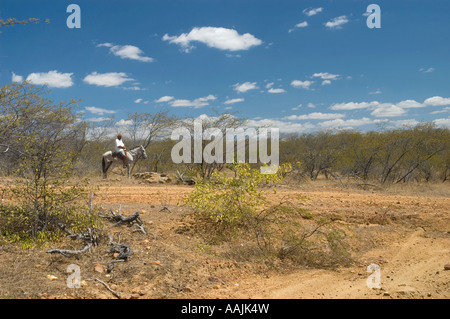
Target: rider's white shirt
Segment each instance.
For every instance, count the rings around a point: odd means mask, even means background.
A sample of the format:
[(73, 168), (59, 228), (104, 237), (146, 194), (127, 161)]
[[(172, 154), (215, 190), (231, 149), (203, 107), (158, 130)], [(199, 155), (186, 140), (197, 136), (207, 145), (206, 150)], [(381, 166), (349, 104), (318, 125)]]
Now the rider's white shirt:
[(122, 149), (118, 147), (123, 147), (125, 146), (122, 140), (116, 139), (115, 144), (115, 152), (123, 152), (123, 149)]

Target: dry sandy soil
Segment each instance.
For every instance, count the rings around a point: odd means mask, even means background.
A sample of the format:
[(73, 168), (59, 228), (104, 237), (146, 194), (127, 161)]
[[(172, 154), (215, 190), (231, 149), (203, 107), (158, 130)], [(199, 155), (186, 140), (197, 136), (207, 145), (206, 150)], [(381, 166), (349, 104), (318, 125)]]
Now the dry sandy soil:
[[(280, 262), (270, 264), (239, 260), (223, 254), (223, 247), (207, 244), (194, 232), (190, 217), (192, 213), (188, 208), (178, 204), (194, 187), (177, 185), (150, 185), (134, 180), (129, 181), (122, 177), (113, 177), (106, 181), (93, 181), (99, 187), (95, 194), (95, 204), (106, 210), (117, 210), (121, 204), (123, 216), (140, 211), (147, 234), (132, 231), (132, 227), (107, 225), (109, 234), (121, 233), (121, 240), (132, 248), (133, 254), (127, 262), (117, 263), (112, 273), (105, 272), (113, 257), (101, 245), (82, 255), (69, 257), (45, 253), (51, 248), (81, 249), (81, 244), (70, 240), (50, 244), (46, 247), (23, 250), (19, 245), (0, 245), (0, 298), (27, 298), (38, 299), (69, 298), (111, 299), (116, 298), (97, 278), (122, 298), (161, 299), (227, 299), (231, 298), (258, 299), (337, 298), (394, 299), (446, 299), (450, 298), (450, 272), (443, 268), (450, 260), (450, 184), (400, 185), (386, 189), (368, 186), (364, 190), (360, 187), (321, 182), (280, 186), (276, 196), (289, 198), (301, 194), (307, 198), (301, 205), (311, 214), (339, 216), (339, 222), (346, 230), (354, 262), (351, 266), (326, 269), (302, 267)], [(82, 285), (79, 289), (67, 288), (67, 267), (72, 264), (80, 265)], [(367, 285), (369, 264), (378, 264), (381, 270), (381, 289), (370, 289)], [(162, 210), (164, 204), (170, 210)]]

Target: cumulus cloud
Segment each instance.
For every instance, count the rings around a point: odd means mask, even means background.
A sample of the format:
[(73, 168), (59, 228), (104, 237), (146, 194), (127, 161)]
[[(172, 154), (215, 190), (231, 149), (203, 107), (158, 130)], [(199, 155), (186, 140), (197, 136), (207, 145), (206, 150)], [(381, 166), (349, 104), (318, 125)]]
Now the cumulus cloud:
[(403, 108), (393, 104), (387, 103), (383, 103), (385, 104), (381, 104), (374, 109), (371, 113), (372, 116), (379, 117), (395, 117), (400, 116), (406, 114), (406, 112)]
[(375, 121), (369, 118), (365, 117), (364, 118), (358, 119), (350, 119), (346, 120), (340, 119), (336, 119), (322, 122), (318, 124), (320, 127), (325, 128), (347, 128), (352, 127), (350, 128), (356, 127), (373, 124), (374, 122)]
[(192, 29), (189, 33), (184, 33), (178, 36), (170, 36), (166, 33), (161, 40), (167, 41), (171, 43), (180, 45), (183, 51), (188, 52), (195, 47), (191, 44), (194, 42), (199, 42), (204, 44), (211, 48), (215, 48), (220, 50), (235, 51), (247, 50), (252, 47), (261, 45), (264, 42), (249, 33), (239, 34), (236, 30), (219, 27), (197, 27)]
[(195, 99), (195, 100), (180, 99), (176, 99), (169, 102), (169, 104), (173, 107), (190, 107), (199, 108), (203, 107), (208, 106), (210, 101), (213, 101), (217, 99), (214, 95), (208, 95), (208, 96)]
[(316, 127), (310, 123), (302, 123), (286, 121), (274, 119), (251, 119), (246, 122), (246, 126), (256, 128), (264, 127), (273, 128), (279, 128), (280, 133), (299, 133), (308, 131), (313, 129)]
[(366, 109), (370, 107), (375, 107), (379, 105), (380, 103), (376, 101), (372, 102), (360, 102), (362, 103), (354, 102), (342, 103), (334, 104), (329, 108), (332, 110), (349, 110)]
[(427, 104), (416, 102), (418, 101), (412, 100), (405, 100), (395, 104), (399, 107), (404, 108), (419, 108), (427, 106), (425, 105)]
[(280, 88), (270, 88), (268, 91), (268, 93), (275, 94), (285, 93), (286, 91), (284, 89)]
[(135, 100), (134, 103), (139, 104), (144, 100), (141, 98), (139, 98)]
[(245, 101), (246, 100), (242, 98), (239, 98), (235, 99), (230, 99), (224, 102), (224, 104), (229, 105), (231, 104), (240, 103)]
[(309, 16), (313, 16), (323, 11), (323, 8), (321, 7), (317, 8), (307, 8), (302, 11), (305, 15)]
[(437, 126), (441, 127), (450, 128), (450, 117), (448, 118), (437, 119), (433, 121)]
[(337, 17), (325, 23), (325, 26), (331, 29), (338, 29), (343, 27), (341, 26), (349, 22), (347, 16), (343, 15), (338, 17)]
[(310, 87), (314, 82), (315, 81), (305, 81), (295, 80), (291, 82), (291, 86), (295, 87), (293, 88), (298, 88), (309, 89)]
[(444, 98), (439, 96), (436, 96), (429, 98), (423, 102), (427, 105), (432, 106), (443, 106), (450, 105), (450, 98)]
[(38, 85), (47, 85), (48, 87), (59, 88), (67, 88), (73, 86), (73, 82), (72, 77), (73, 73), (61, 73), (55, 70), (44, 73), (32, 73), (28, 76), (26, 80), (33, 84)]
[(103, 43), (96, 46), (99, 47), (108, 47), (111, 53), (123, 59), (128, 59), (135, 60), (143, 62), (154, 62), (154, 59), (150, 57), (143, 56), (143, 51), (139, 48), (135, 46), (131, 45), (114, 45), (110, 43)]
[(105, 73), (101, 74), (96, 72), (92, 72), (92, 73), (86, 76), (83, 81), (88, 84), (93, 85), (105, 87), (110, 87), (119, 86), (128, 81), (134, 81), (133, 79), (128, 77), (125, 73), (121, 72), (117, 72)]
[(284, 119), (293, 120), (319, 120), (338, 119), (343, 118), (346, 116), (344, 114), (334, 113), (327, 113), (315, 112), (313, 113), (301, 115), (292, 115), (284, 118)]
[(341, 76), (337, 74), (333, 74), (326, 72), (322, 72), (320, 73), (315, 73), (311, 76), (314, 78), (319, 78), (323, 80), (336, 80)]
[(21, 82), (23, 81), (23, 77), (15, 74), (16, 73), (12, 72), (12, 82)]
[(235, 91), (239, 92), (240, 93), (244, 93), (251, 90), (258, 89), (257, 83), (255, 82), (246, 82), (242, 84), (238, 83), (234, 85), (233, 86)]
[(115, 114), (116, 112), (117, 111), (105, 109), (104, 108), (92, 107), (85, 107), (85, 110), (93, 114), (100, 115), (111, 114)]
[(164, 96), (162, 97), (157, 100), (156, 99), (156, 103), (163, 103), (168, 102), (175, 99), (174, 98), (173, 96)]
[(431, 67), (429, 68), (420, 68), (419, 71), (425, 73), (431, 73), (435, 71), (435, 68)]
[(308, 22), (306, 21), (302, 21), (304, 22), (301, 22), (295, 25), (295, 27), (289, 30), (289, 32), (293, 32), (295, 29), (299, 28), (303, 28), (308, 27)]

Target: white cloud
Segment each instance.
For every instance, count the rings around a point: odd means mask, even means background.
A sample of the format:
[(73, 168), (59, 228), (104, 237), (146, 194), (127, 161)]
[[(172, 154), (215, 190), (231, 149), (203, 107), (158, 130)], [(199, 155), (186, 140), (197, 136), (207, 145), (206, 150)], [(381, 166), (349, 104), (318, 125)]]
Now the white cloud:
[(373, 124), (374, 122), (372, 119), (368, 118), (363, 118), (361, 119), (350, 119), (346, 120), (340, 119), (336, 119), (319, 123), (318, 125), (321, 127), (326, 128), (341, 128), (356, 127)]
[(370, 107), (375, 107), (379, 105), (380, 103), (376, 101), (368, 103), (369, 102), (363, 102), (359, 103), (355, 102), (342, 103), (334, 104), (329, 108), (332, 110), (351, 110), (362, 109), (366, 109)]
[(309, 89), (312, 84), (315, 82), (313, 81), (305, 81), (295, 80), (291, 82), (291, 86), (298, 88)]
[(85, 107), (85, 110), (93, 114), (101, 115), (110, 114), (115, 114), (116, 112), (117, 111), (104, 109), (103, 108), (93, 107)]
[(309, 108), (315, 108), (316, 106), (312, 103), (308, 103), (307, 106)]
[(228, 105), (238, 103), (244, 102), (246, 100), (242, 98), (237, 98), (239, 99), (231, 99), (224, 102), (224, 104)]
[(334, 113), (327, 113), (316, 112), (312, 113), (303, 115), (292, 115), (284, 118), (284, 119), (291, 120), (319, 120), (336, 119), (340, 119), (345, 117), (345, 115), (344, 114)]
[(133, 124), (133, 120), (128, 120), (122, 119), (114, 124), (117, 126), (126, 126), (131, 125)]
[(47, 85), (48, 87), (61, 88), (67, 88), (73, 86), (72, 77), (73, 73), (60, 73), (56, 70), (45, 73), (32, 73), (27, 77), (27, 81), (33, 84), (38, 85)]
[(381, 94), (383, 92), (379, 89), (378, 89), (375, 91), (369, 92), (370, 96), (371, 95)]
[(258, 89), (257, 84), (256, 82), (246, 82), (242, 84), (238, 83), (234, 85), (233, 86), (235, 91), (239, 92), (240, 93), (244, 93), (250, 90)]
[(157, 100), (156, 99), (156, 103), (161, 103), (168, 102), (175, 99), (174, 98), (173, 96), (164, 96), (162, 97)]
[(321, 7), (317, 8), (309, 8), (305, 9), (302, 11), (305, 15), (309, 16), (313, 16), (323, 11), (323, 8)]
[(83, 81), (91, 85), (95, 85), (99, 86), (108, 87), (119, 86), (128, 81), (134, 81), (133, 79), (129, 78), (128, 77), (125, 73), (121, 72), (117, 73), (117, 72), (106, 73), (100, 74), (96, 72), (92, 72), (92, 73), (86, 76)]
[(431, 67), (427, 69), (426, 68), (422, 68), (418, 70), (421, 72), (426, 73), (430, 73), (435, 71), (435, 68)]
[(85, 119), (89, 122), (101, 122), (110, 121), (111, 119), (112, 118), (102, 117), (98, 117), (96, 118), (91, 118)]
[(138, 104), (142, 102), (144, 100), (141, 98), (139, 98), (135, 100), (134, 103)]
[(271, 82), (266, 85), (266, 89), (269, 89), (273, 87), (275, 83), (273, 82)]
[(289, 33), (293, 32), (295, 29), (299, 28), (303, 28), (308, 27), (308, 23), (307, 21), (303, 21), (303, 22), (296, 24), (295, 27), (289, 30)]
[(377, 117), (395, 117), (400, 116), (406, 114), (406, 111), (402, 108), (396, 105), (389, 103), (383, 103), (378, 106), (372, 111), (371, 115)]
[(330, 85), (331, 83), (331, 81), (329, 80), (324, 80), (321, 85), (323, 86), (324, 85)]
[(313, 77), (320, 78), (323, 80), (336, 80), (341, 76), (337, 74), (333, 74), (326, 72), (322, 72), (320, 73), (315, 73), (311, 76)]
[(268, 91), (268, 93), (276, 94), (285, 93), (286, 91), (284, 89), (280, 88), (270, 88)]
[(138, 86), (132, 86), (130, 87), (125, 87), (121, 88), (124, 90), (139, 91), (144, 90), (148, 90), (146, 89), (141, 88)]
[(433, 121), (437, 126), (441, 127), (450, 128), (450, 117), (448, 118), (437, 119)]
[(16, 73), (12, 72), (12, 82), (21, 82), (23, 81), (23, 77), (15, 74)]
[(294, 123), (287, 121), (283, 121), (272, 119), (253, 119), (247, 121), (246, 126), (249, 127), (258, 128), (262, 127), (279, 128), (280, 133), (298, 133), (305, 132), (311, 130), (316, 127), (310, 123)]
[(406, 100), (402, 101), (395, 105), (399, 106), (397, 107), (406, 108), (418, 108), (425, 107), (426, 105), (422, 103), (420, 103), (414, 100)]
[(341, 26), (349, 22), (347, 16), (343, 15), (338, 17), (337, 17), (325, 23), (325, 26), (331, 29), (338, 29), (343, 27)]
[(450, 105), (450, 98), (444, 98), (439, 96), (435, 96), (425, 100), (424, 104), (425, 103), (426, 105), (435, 106), (443, 106)]
[(191, 42), (199, 42), (205, 44), (209, 47), (223, 50), (234, 51), (247, 50), (254, 46), (260, 46), (263, 42), (251, 34), (248, 33), (241, 35), (235, 30), (219, 27), (203, 27), (199, 28), (197, 27), (192, 29), (189, 33), (184, 33), (178, 36), (170, 36), (166, 33), (161, 40), (180, 45), (184, 52), (189, 52), (193, 47)]
[(143, 56), (143, 51), (139, 48), (135, 46), (131, 45), (114, 45), (110, 43), (105, 43), (97, 45), (97, 47), (108, 47), (110, 50), (110, 52), (119, 57), (123, 59), (128, 59), (135, 60), (143, 62), (153, 62), (154, 60), (153, 58), (149, 57)]
[(214, 95), (209, 95), (205, 97), (198, 98), (194, 100), (179, 99), (171, 101), (170, 104), (173, 107), (189, 107), (200, 108), (206, 106), (208, 106), (210, 101), (213, 101), (217, 99)]
[(450, 113), (450, 107), (444, 107), (443, 109), (439, 111), (434, 111), (430, 113), (432, 114), (437, 114), (446, 113)]

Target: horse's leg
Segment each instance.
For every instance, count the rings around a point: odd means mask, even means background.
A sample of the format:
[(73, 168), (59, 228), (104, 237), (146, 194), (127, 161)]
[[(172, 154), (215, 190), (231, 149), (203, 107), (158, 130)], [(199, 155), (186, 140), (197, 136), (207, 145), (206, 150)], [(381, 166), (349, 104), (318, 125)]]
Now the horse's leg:
[(130, 177), (131, 171), (131, 167), (130, 163), (127, 163), (127, 171), (128, 179), (132, 178)]
[(107, 172), (109, 168), (110, 168), (113, 163), (113, 161), (108, 161), (108, 162), (105, 166), (105, 168), (103, 172), (103, 178), (106, 179), (107, 177)]

